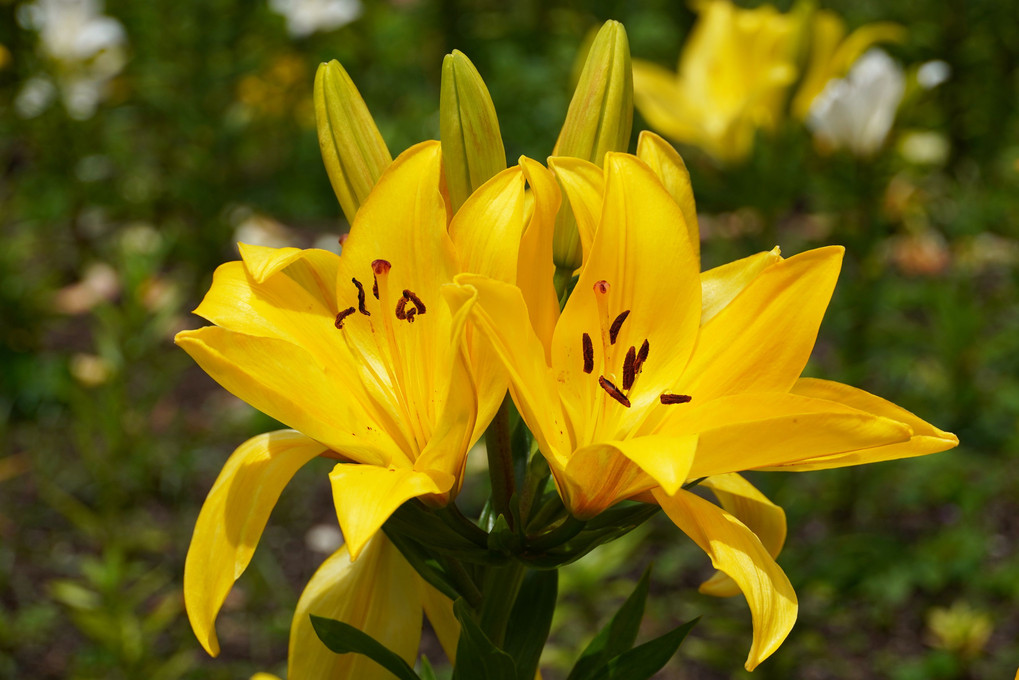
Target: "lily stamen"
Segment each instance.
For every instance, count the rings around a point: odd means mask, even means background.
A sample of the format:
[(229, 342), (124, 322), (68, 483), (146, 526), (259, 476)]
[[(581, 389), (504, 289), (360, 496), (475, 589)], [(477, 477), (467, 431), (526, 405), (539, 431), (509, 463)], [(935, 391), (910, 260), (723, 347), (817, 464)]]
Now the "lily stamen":
[(607, 394), (626, 408), (630, 408), (631, 404), (628, 398), (611, 382), (603, 376), (599, 376), (599, 385), (604, 389)]
[(616, 317), (609, 329), (609, 334), (610, 344), (614, 345), (621, 329), (623, 323), (629, 315), (630, 310), (625, 310)]
[(346, 309), (339, 312), (336, 316), (334, 324), (337, 329), (343, 329), (343, 324), (345, 319), (356, 311), (354, 307), (350, 307)]
[(582, 338), (582, 349), (584, 365), (583, 368), (584, 372), (588, 374), (592, 373), (594, 369), (594, 355), (593, 344), (590, 335), (586, 333), (583, 333)]
[(371, 315), (366, 306), (366, 297), (363, 285), (355, 278), (350, 279), (357, 289), (358, 293), (358, 311), (362, 314), (367, 316)]
[(635, 347), (631, 345), (624, 359), (623, 370), (623, 390), (626, 391), (630, 390), (636, 378), (636, 351)]
[(692, 400), (692, 396), (688, 395), (664, 393), (660, 395), (660, 402), (664, 405), (687, 403)]

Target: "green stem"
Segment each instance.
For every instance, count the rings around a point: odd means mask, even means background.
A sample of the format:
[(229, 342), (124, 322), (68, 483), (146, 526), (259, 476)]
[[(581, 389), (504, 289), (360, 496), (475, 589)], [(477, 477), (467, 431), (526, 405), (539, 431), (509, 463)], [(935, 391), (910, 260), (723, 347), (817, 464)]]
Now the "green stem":
[(483, 599), (479, 619), (479, 625), (493, 643), (500, 648), (504, 645), (508, 621), (521, 586), (526, 567), (520, 563), (514, 561), (502, 566), (487, 569), (482, 595)]
[(437, 558), (444, 568), (449, 577), (457, 585), (457, 591), (461, 593), (467, 602), (472, 608), (476, 609), (483, 605), (484, 599), (482, 594), (469, 574), (462, 564), (456, 559), (441, 557)]
[(486, 443), (489, 471), (492, 489), (492, 506), (496, 516), (503, 515), (512, 528), (514, 523), (510, 508), (510, 500), (515, 490), (515, 482), (509, 416), (509, 396), (506, 395), (486, 433)]

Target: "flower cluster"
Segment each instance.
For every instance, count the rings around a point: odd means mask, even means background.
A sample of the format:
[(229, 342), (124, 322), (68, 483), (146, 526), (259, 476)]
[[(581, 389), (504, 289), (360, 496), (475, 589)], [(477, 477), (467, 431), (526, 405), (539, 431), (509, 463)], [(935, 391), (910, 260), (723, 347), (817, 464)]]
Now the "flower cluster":
[[(634, 61), (635, 104), (653, 128), (676, 141), (697, 146), (724, 163), (739, 162), (749, 154), (757, 131), (773, 132), (785, 114), (788, 102), (792, 115), (807, 122), (827, 147), (845, 147), (860, 155), (869, 154), (883, 143), (901, 98), (901, 69), (884, 54), (880, 64), (872, 55), (860, 66), (867, 74), (850, 75), (848, 83), (839, 85), (863, 53), (877, 43), (901, 41), (905, 33), (901, 26), (885, 22), (864, 25), (847, 35), (843, 20), (829, 10), (814, 10), (802, 2), (790, 13), (781, 13), (769, 4), (752, 9), (738, 8), (728, 0), (701, 0), (694, 5), (700, 16), (680, 55), (676, 74), (650, 62)], [(864, 85), (878, 78), (883, 85)]]
[[(747, 470), (816, 470), (922, 455), (954, 447), (958, 439), (883, 399), (846, 385), (802, 376), (839, 272), (843, 249), (829, 246), (784, 258), (778, 248), (701, 272), (697, 215), (688, 173), (678, 153), (660, 136), (642, 132), (634, 155), (627, 153), (633, 100), (628, 46), (621, 26), (610, 21), (596, 38), (557, 146), (546, 164), (524, 157), (507, 169), (492, 102), (478, 72), (461, 53), (450, 54), (443, 68), (442, 142), (422, 142), (392, 159), (352, 81), (336, 62), (320, 66), (315, 92), (323, 157), (340, 205), (353, 224), (341, 253), (241, 245), (241, 261), (222, 264), (196, 313), (214, 325), (180, 333), (175, 340), (224, 388), (291, 428), (254, 437), (236, 450), (224, 467), (199, 516), (185, 569), (185, 603), (194, 631), (210, 654), (219, 652), (213, 621), (233, 584), (247, 566), (279, 494), (298, 469), (318, 456), (336, 460), (329, 478), (346, 545), (326, 561), (307, 586), (293, 619), (289, 659), (291, 678), (372, 677), (382, 668), (360, 655), (328, 651), (360, 651), (392, 669), (414, 661), (424, 611), (459, 669), (475, 662), (471, 648), (531, 650), (507, 622), (546, 581), (541, 575), (628, 531), (660, 509), (705, 552), (719, 572), (701, 587), (708, 594), (746, 596), (755, 632), (746, 667), (751, 670), (780, 646), (795, 621), (798, 601), (776, 558), (785, 539), (785, 514), (738, 473)], [(454, 502), (464, 482), (466, 456), (485, 431), (493, 497), (477, 522), (463, 516)], [(374, 648), (335, 644), (308, 615), (334, 619), (369, 635), (393, 652), (392, 658)], [(534, 677), (538, 656), (519, 652), (516, 677)], [(535, 623), (526, 634), (548, 635)], [(717, 504), (696, 492), (709, 489)]]

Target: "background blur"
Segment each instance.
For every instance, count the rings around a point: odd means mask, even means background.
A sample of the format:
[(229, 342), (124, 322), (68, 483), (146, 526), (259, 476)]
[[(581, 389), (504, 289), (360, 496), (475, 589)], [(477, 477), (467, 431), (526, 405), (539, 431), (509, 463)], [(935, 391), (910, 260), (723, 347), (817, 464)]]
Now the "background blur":
[[(625, 22), (633, 55), (672, 68), (696, 15), (679, 1), (615, 2), (456, 0), (399, 0), (310, 9), (296, 0), (107, 0), (105, 4), (0, 1), (0, 647), (1, 678), (243, 678), (258, 670), (284, 671), (289, 620), (300, 589), (338, 540), (324, 462), (307, 466), (283, 494), (255, 558), (218, 619), (223, 655), (213, 661), (200, 650), (181, 609), (183, 560), (201, 501), (233, 447), (274, 424), (220, 389), (171, 343), (175, 331), (202, 324), (190, 315), (219, 263), (236, 258), (234, 242), (333, 247), (345, 226), (319, 157), (311, 99), (314, 70), (320, 61), (338, 58), (356, 81), (394, 155), (418, 140), (437, 137), (440, 59), (455, 47), (471, 57), (492, 91), (509, 157), (549, 155), (566, 112), (575, 57), (589, 31), (610, 17)], [(907, 3), (824, 1), (853, 27), (876, 20), (895, 20), (909, 29), (906, 43), (885, 47), (912, 78), (886, 147), (871, 160), (818, 152), (807, 129), (794, 119), (758, 139), (749, 161), (726, 168), (696, 149), (680, 147), (693, 175), (708, 267), (780, 244), (786, 256), (820, 244), (841, 243), (851, 248), (808, 373), (863, 386), (960, 435), (960, 449), (920, 459), (810, 474), (756, 474), (752, 480), (789, 512), (789, 539), (780, 560), (800, 596), (800, 619), (784, 647), (755, 673), (756, 678), (1010, 678), (1019, 662), (1019, 308), (1019, 26), (1012, 3), (995, 0), (917, 0)], [(700, 551), (664, 520), (566, 570), (547, 678), (557, 678), (650, 560), (656, 564), (646, 634), (704, 615), (663, 678), (746, 678), (741, 664), (750, 643), (750, 618), (743, 599), (717, 600), (695, 593), (711, 566)], [(916, 67), (932, 59), (948, 62), (949, 80), (928, 90), (916, 85)]]

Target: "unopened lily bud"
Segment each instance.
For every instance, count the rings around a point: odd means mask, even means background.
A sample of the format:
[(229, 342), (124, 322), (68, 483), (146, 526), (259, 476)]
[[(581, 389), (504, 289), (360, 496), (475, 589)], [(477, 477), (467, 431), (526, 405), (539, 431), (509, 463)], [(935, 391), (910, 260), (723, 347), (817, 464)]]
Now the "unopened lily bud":
[(365, 103), (355, 85), (338, 61), (334, 60), (319, 66), (314, 83), (314, 100), (320, 149), (331, 184), (348, 222), (353, 223), (356, 213), (385, 169), (392, 163), (392, 157)]
[(494, 106), (489, 91), (476, 68), (463, 53), (455, 50), (443, 59), (440, 104), (440, 133), (444, 166), (449, 195), (453, 210), (458, 210), (471, 193), (492, 177), (507, 167), (504, 147)]
[[(624, 27), (617, 21), (607, 21), (598, 32), (589, 52), (563, 126), (552, 155), (578, 157), (601, 166), (606, 152), (627, 150), (631, 133), (633, 114), (633, 83), (630, 52)], [(560, 211), (556, 226), (553, 249), (554, 260), (558, 268), (571, 271), (579, 267), (582, 261), (581, 243), (572, 213), (565, 209)]]

